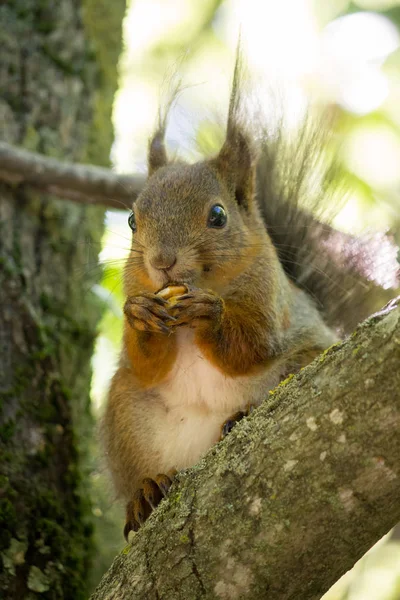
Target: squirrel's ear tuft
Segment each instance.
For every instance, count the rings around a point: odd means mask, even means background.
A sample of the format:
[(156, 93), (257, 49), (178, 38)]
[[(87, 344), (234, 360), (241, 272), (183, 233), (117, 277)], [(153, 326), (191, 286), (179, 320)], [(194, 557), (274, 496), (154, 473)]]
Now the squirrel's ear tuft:
[(158, 126), (153, 136), (150, 140), (148, 148), (148, 175), (151, 176), (160, 168), (168, 165), (168, 158), (165, 145), (165, 136), (168, 120), (169, 112), (176, 102), (182, 90), (181, 80), (177, 76), (177, 72), (174, 72), (169, 81), (166, 81), (167, 87), (163, 94), (164, 100), (160, 105), (158, 115)]
[(251, 208), (253, 200), (255, 184), (255, 167), (256, 163), (255, 154), (250, 141), (244, 132), (239, 129), (231, 129), (223, 146), (216, 160), (217, 170), (231, 192), (233, 193), (238, 204), (247, 210)]
[(168, 160), (165, 146), (164, 137), (164, 129), (162, 128), (156, 131), (156, 132), (150, 140), (148, 150), (148, 175), (150, 176), (154, 174), (156, 170), (168, 164)]
[(228, 188), (234, 194), (238, 204), (248, 210), (251, 206), (253, 200), (255, 183), (256, 157), (255, 148), (246, 127), (245, 111), (245, 80), (246, 70), (243, 63), (243, 57), (241, 47), (241, 40), (239, 36), (237, 48), (228, 114), (226, 140), (216, 160), (217, 169)]

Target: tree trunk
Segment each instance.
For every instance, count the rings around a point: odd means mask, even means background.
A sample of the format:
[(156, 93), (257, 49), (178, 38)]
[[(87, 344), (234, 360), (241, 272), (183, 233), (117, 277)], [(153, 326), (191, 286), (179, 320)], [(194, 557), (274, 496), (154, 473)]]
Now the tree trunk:
[(115, 561), (91, 600), (192, 600), (197, 599), (244, 600), (316, 600), (377, 541), (400, 520), (400, 307), (393, 304), (361, 325), (348, 341), (333, 346), (297, 375), (282, 383), (250, 417), (241, 421), (223, 442), (214, 447), (196, 467), (180, 474), (168, 497)]
[[(100, 273), (86, 264), (96, 262), (102, 231), (104, 214), (102, 209), (69, 204), (25, 187), (0, 183), (0, 598), (5, 599), (86, 599), (87, 571), (92, 551), (90, 505), (81, 464), (82, 449), (78, 443), (91, 424), (89, 405), (90, 364), (96, 327), (101, 308), (90, 289)], [(111, 108), (117, 81), (116, 65), (121, 45), (121, 23), (125, 8), (124, 1), (64, 0), (53, 2), (38, 0), (14, 0), (0, 6), (1, 33), (0, 104), (1, 139), (55, 157), (107, 164), (112, 139)]]

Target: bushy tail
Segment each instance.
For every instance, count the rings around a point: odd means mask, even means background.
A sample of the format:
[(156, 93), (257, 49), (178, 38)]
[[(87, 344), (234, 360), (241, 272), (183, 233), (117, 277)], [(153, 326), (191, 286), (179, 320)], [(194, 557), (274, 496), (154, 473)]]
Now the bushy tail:
[(325, 114), (322, 118), (306, 117), (301, 126), (295, 133), (286, 131), (282, 119), (272, 133), (265, 129), (257, 169), (257, 190), (258, 202), (269, 234), (277, 250), (287, 275), (300, 287), (313, 297), (327, 323), (343, 334), (352, 331), (357, 323), (380, 308), (393, 297), (400, 281), (400, 269), (397, 260), (398, 249), (388, 234), (374, 234), (356, 237), (335, 230), (329, 223), (347, 195), (345, 179), (335, 163), (334, 152), (329, 153), (332, 132)]

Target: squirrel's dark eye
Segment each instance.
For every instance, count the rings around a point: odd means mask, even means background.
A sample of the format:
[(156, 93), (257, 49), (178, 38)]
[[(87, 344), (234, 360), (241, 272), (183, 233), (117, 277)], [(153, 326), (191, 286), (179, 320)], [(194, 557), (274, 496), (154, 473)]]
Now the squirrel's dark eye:
[(131, 212), (128, 218), (128, 222), (129, 226), (134, 233), (136, 230), (136, 224), (135, 217), (133, 212)]
[(208, 227), (215, 228), (222, 228), (226, 225), (227, 221), (227, 215), (225, 209), (221, 205), (215, 204), (211, 209), (208, 218)]

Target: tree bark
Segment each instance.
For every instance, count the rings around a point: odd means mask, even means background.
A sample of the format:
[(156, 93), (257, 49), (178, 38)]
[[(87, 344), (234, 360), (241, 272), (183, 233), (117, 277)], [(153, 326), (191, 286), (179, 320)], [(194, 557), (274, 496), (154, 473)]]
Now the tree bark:
[[(86, 598), (87, 572), (92, 551), (90, 504), (81, 459), (84, 449), (77, 440), (84, 439), (91, 425), (89, 406), (90, 364), (97, 322), (102, 309), (89, 289), (101, 273), (87, 267), (88, 257), (95, 265), (102, 233), (104, 213), (101, 209), (61, 202), (24, 186), (15, 187), (0, 183), (0, 558), (0, 597), (5, 600), (62, 599)], [(111, 105), (117, 82), (116, 65), (121, 45), (121, 26), (125, 1), (63, 0), (59, 2), (44, 2), (40, 0), (15, 0), (0, 5), (1, 34), (0, 101), (1, 137), (6, 141), (50, 156), (73, 160), (86, 160), (106, 165), (112, 140)]]
[(144, 185), (145, 175), (125, 175), (117, 174), (110, 170), (91, 165), (74, 164), (47, 157), (0, 142), (0, 181), (15, 184), (24, 183), (42, 191), (46, 191), (77, 202), (82, 203), (105, 206), (116, 209), (126, 209), (131, 208), (133, 202)]
[(394, 302), (380, 313), (365, 321), (347, 341), (333, 346), (297, 375), (282, 383), (253, 414), (239, 423), (223, 442), (215, 446), (197, 466), (180, 474), (169, 495), (116, 560), (94, 594), (92, 600), (161, 599), (168, 600), (221, 599), (313, 600), (318, 598), (376, 542), (400, 520), (400, 307)]

